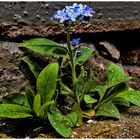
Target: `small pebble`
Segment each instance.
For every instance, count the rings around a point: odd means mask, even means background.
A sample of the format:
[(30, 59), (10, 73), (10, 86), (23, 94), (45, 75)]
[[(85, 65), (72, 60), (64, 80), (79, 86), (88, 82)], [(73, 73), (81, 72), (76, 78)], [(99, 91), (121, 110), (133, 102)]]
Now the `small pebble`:
[(45, 4), (45, 8), (48, 9), (49, 9), (49, 4)]
[(41, 20), (42, 24), (43, 23), (46, 21), (43, 17)]
[(24, 16), (28, 16), (28, 12), (26, 11), (23, 12)]
[(40, 15), (38, 14), (36, 15), (37, 19), (41, 19)]
[(48, 15), (48, 12), (46, 12), (46, 15)]
[(73, 135), (76, 135), (78, 133), (76, 132), (72, 132)]
[(103, 14), (101, 13), (99, 13), (98, 16), (99, 19), (102, 18)]
[(22, 19), (23, 18), (19, 15), (17, 14), (14, 14), (14, 16), (13, 20), (18, 21)]
[(86, 122), (89, 124), (90, 124), (94, 122), (92, 119), (91, 119)]
[(8, 8), (11, 8), (11, 5), (8, 5)]

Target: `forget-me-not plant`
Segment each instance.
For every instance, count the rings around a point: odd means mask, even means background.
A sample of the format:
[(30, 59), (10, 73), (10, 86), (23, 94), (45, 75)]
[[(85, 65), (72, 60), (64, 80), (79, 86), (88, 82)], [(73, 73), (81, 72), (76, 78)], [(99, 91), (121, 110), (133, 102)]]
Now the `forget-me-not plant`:
[(67, 32), (67, 41), (68, 53), (71, 67), (72, 73), (72, 79), (73, 91), (74, 95), (77, 99), (76, 98), (77, 102), (79, 102), (76, 93), (76, 84), (77, 80), (76, 69), (76, 61), (75, 57), (78, 57), (82, 55), (83, 51), (79, 48), (78, 44), (80, 43), (80, 38), (74, 39), (71, 42), (70, 39), (70, 30), (73, 24), (74, 23), (79, 20), (84, 20), (85, 16), (86, 18), (88, 17), (90, 18), (96, 12), (94, 11), (86, 5), (74, 3), (72, 6), (65, 6), (65, 8), (61, 10), (58, 10), (51, 19), (57, 20), (62, 24), (64, 24), (64, 26)]
[[(37, 53), (50, 55), (58, 58), (58, 62), (53, 62), (48, 65), (40, 71), (40, 67), (33, 63), (29, 56), (25, 56), (21, 59), (27, 63), (30, 69), (34, 75), (36, 79), (36, 89), (35, 91), (28, 87), (25, 91), (25, 95), (18, 93), (14, 93), (0, 102), (0, 118), (9, 118), (13, 119), (24, 118), (38, 118), (44, 123), (44, 121), (50, 122), (53, 127), (61, 136), (66, 137), (70, 137), (72, 132), (71, 128), (73, 127), (82, 125), (83, 121), (83, 117), (90, 118), (97, 116), (105, 116), (117, 118), (121, 118), (119, 112), (116, 106), (116, 104), (125, 106), (129, 107), (131, 103), (140, 106), (140, 92), (133, 89), (129, 87), (127, 81), (133, 77), (126, 76), (124, 71), (118, 66), (114, 64), (109, 65), (108, 70), (107, 68), (108, 79), (104, 86), (98, 85), (94, 79), (90, 75), (90, 71), (88, 74), (84, 69), (83, 65), (88, 59), (92, 53), (93, 53), (94, 49), (82, 43), (80, 38), (75, 38), (71, 40), (70, 35), (71, 27), (81, 20), (90, 19), (95, 12), (90, 8), (86, 5), (74, 3), (72, 6), (67, 6), (63, 9), (57, 11), (51, 19), (56, 19), (67, 32), (67, 46), (62, 45), (53, 41), (49, 39), (43, 38), (37, 38), (26, 41), (21, 43), (19, 47), (23, 47), (31, 50)], [(66, 107), (67, 112), (64, 116), (64, 111), (61, 111), (58, 97), (70, 97), (73, 99), (73, 103), (67, 102), (67, 105), (63, 104), (61, 108)], [(71, 67), (70, 72), (67, 73), (62, 69), (69, 65)], [(63, 78), (65, 74), (68, 76), (69, 80), (63, 79)]]

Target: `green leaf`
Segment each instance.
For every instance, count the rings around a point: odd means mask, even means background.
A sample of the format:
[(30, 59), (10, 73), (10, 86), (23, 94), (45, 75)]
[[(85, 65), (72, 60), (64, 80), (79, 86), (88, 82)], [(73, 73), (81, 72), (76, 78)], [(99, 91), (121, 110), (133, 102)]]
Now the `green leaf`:
[(112, 102), (114, 104), (121, 105), (125, 106), (130, 107), (130, 105), (129, 101), (125, 100), (126, 99), (119, 97), (117, 97), (113, 99)]
[(23, 105), (24, 105), (25, 101), (25, 95), (24, 95), (20, 93), (13, 93), (8, 95), (4, 97), (3, 96), (2, 103), (16, 104)]
[(122, 92), (127, 91), (129, 88), (127, 84), (125, 83), (121, 83), (115, 86), (110, 89), (109, 90), (106, 94), (104, 98), (105, 99), (109, 101), (116, 97), (116, 96)]
[(85, 75), (86, 72), (85, 71), (83, 66), (81, 66), (81, 70), (79, 75), (77, 79), (76, 78), (76, 83), (77, 83), (82, 80), (82, 79)]
[(75, 127), (78, 120), (78, 114), (76, 112), (72, 112), (68, 114), (69, 115), (64, 116), (64, 120), (65, 119), (69, 122), (70, 126), (71, 127)]
[(77, 57), (76, 58), (76, 63), (74, 64), (78, 65), (76, 64), (83, 65), (85, 63), (92, 53), (93, 53), (94, 49), (87, 47), (81, 47), (80, 50), (82, 51), (82, 55)]
[(24, 56), (23, 58), (22, 56), (22, 60), (27, 63), (32, 73), (33, 73), (36, 78), (37, 78), (40, 72), (40, 70), (38, 66), (36, 65), (35, 64), (33, 61), (32, 62), (29, 56)]
[(0, 118), (14, 118), (12, 119), (23, 118), (32, 117), (32, 116), (29, 109), (26, 107), (14, 104), (0, 104)]
[(108, 83), (102, 86), (101, 85), (97, 85), (94, 89), (90, 90), (93, 92), (98, 92), (99, 96), (100, 96), (100, 100), (101, 100), (105, 97), (104, 96), (108, 97), (108, 95), (109, 95), (113, 96), (118, 94), (119, 93), (123, 91), (128, 90), (128, 85), (126, 83), (122, 82), (124, 80), (120, 81), (116, 82), (118, 83), (113, 82), (115, 83)]
[(66, 119), (64, 119), (63, 115), (57, 112), (56, 112), (52, 114), (48, 112), (47, 115), (48, 113), (48, 118), (51, 124), (58, 133), (62, 136), (66, 138), (70, 137), (72, 131), (69, 123)]
[(97, 112), (96, 112), (95, 116), (101, 116), (112, 117), (120, 119), (118, 118), (120, 118), (120, 114), (118, 110), (114, 104), (109, 102), (103, 104), (97, 108)]
[(68, 95), (73, 95), (73, 91), (66, 85), (61, 81), (60, 80), (61, 90), (61, 94)]
[(114, 84), (118, 84), (118, 83), (127, 81), (131, 79), (133, 77), (129, 77), (125, 75), (123, 68), (122, 68), (119, 66), (115, 64), (111, 63), (108, 67), (108, 81), (111, 85), (112, 83), (112, 87)]
[(96, 103), (97, 101), (97, 100), (93, 98), (89, 95), (85, 95), (84, 97), (84, 101), (88, 104)]
[(59, 68), (59, 66), (57, 62), (53, 62), (55, 63), (52, 63), (46, 66), (41, 72), (38, 77), (37, 82), (37, 90), (38, 92), (41, 96), (43, 103), (50, 101), (51, 101), (52, 98), (54, 94), (56, 89), (57, 79), (58, 72)]
[(119, 66), (113, 63), (111, 63), (108, 67), (108, 80), (110, 81), (114, 81), (120, 77), (122, 77), (123, 75), (123, 78), (125, 74), (123, 69)]
[(40, 94), (36, 94), (35, 98), (34, 99), (33, 110), (38, 117), (38, 112), (40, 111), (41, 107), (41, 99)]
[(81, 80), (76, 83), (76, 94), (77, 98), (79, 101), (80, 103), (81, 99), (82, 101), (85, 93), (84, 92), (84, 88), (87, 82), (91, 79), (90, 76), (91, 75), (86, 75), (88, 76), (84, 76)]
[(35, 97), (34, 90), (33, 92), (32, 88), (28, 87), (27, 89), (26, 87), (25, 93), (26, 91), (25, 98), (25, 106), (29, 107), (32, 111), (33, 109), (34, 97)]
[(140, 106), (140, 91), (137, 91), (133, 89), (129, 89), (129, 90), (121, 93), (116, 96), (119, 97), (123, 98), (128, 101), (135, 105)]
[(76, 126), (81, 126), (83, 122), (83, 113), (81, 109), (79, 104), (75, 103), (72, 108), (72, 112), (78, 113), (77, 114), (78, 116)]
[(45, 112), (47, 115), (47, 112), (49, 108), (50, 105), (54, 103), (55, 103), (53, 99), (52, 101), (47, 102), (43, 104), (37, 114), (37, 116), (39, 116), (46, 119), (46, 117)]
[(109, 89), (108, 90), (107, 92), (101, 91), (100, 90), (99, 94), (101, 98), (100, 97), (100, 102), (104, 103), (109, 102), (111, 102), (115, 97), (116, 99), (116, 96), (122, 92), (129, 90), (128, 89), (128, 85), (125, 83), (121, 83)]
[(95, 85), (97, 85), (95, 80), (91, 80), (87, 82), (84, 88), (84, 92), (85, 94), (89, 92), (91, 92), (89, 91), (97, 86)]
[(67, 50), (66, 48), (51, 40), (43, 38), (36, 38), (34, 39), (33, 39), (26, 41), (22, 43), (21, 43), (19, 47), (23, 47), (31, 50), (35, 52), (42, 53), (40, 54), (45, 54), (57, 56), (66, 56), (67, 54)]

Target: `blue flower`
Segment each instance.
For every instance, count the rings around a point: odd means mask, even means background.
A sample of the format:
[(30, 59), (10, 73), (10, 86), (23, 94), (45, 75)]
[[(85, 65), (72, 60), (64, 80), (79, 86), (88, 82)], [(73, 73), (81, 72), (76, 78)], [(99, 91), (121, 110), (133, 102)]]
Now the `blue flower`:
[(79, 19), (83, 20), (85, 16), (87, 18), (92, 17), (92, 14), (95, 13), (92, 9), (93, 8), (90, 8), (86, 5), (74, 3), (72, 6), (67, 6), (62, 10), (58, 10), (51, 19), (55, 19), (60, 20), (60, 23), (66, 23), (71, 20), (73, 22), (74, 22), (78, 19), (81, 18)]
[(80, 4), (76, 5), (75, 5), (74, 9), (77, 13), (77, 16), (81, 16), (84, 11), (83, 11), (84, 9), (84, 5)]
[(71, 19), (74, 23), (76, 21), (77, 17), (76, 13), (73, 9), (69, 8), (68, 9), (67, 7), (66, 12), (70, 20)]
[(87, 5), (84, 5), (84, 8), (81, 14), (86, 17), (92, 17), (92, 14), (95, 13), (92, 9), (93, 8), (89, 8)]
[(70, 41), (70, 44), (73, 46), (78, 46), (76, 45), (80, 44), (80, 40), (82, 39), (78, 38), (76, 39), (72, 39), (74, 40)]
[(77, 3), (73, 3), (73, 5), (71, 6), (66, 6), (66, 8), (68, 8), (75, 9), (73, 8), (78, 7), (78, 4)]
[(82, 55), (82, 51), (81, 50), (77, 50), (76, 53), (77, 58), (78, 57)]
[(52, 18), (53, 20), (55, 18), (60, 20), (60, 23), (63, 23), (71, 18), (68, 17), (68, 15), (65, 10), (65, 9), (62, 10), (58, 10), (54, 15)]

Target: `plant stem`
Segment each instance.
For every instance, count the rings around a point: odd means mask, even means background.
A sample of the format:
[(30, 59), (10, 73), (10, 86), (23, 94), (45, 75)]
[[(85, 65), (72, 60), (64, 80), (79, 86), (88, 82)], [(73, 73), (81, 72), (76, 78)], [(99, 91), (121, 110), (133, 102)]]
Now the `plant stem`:
[(76, 89), (76, 74), (75, 67), (74, 56), (70, 43), (70, 30), (71, 26), (70, 26), (66, 28), (67, 32), (67, 43), (69, 54), (68, 52), (70, 59), (71, 65), (72, 75), (72, 79), (73, 93), (76, 99), (77, 102)]

